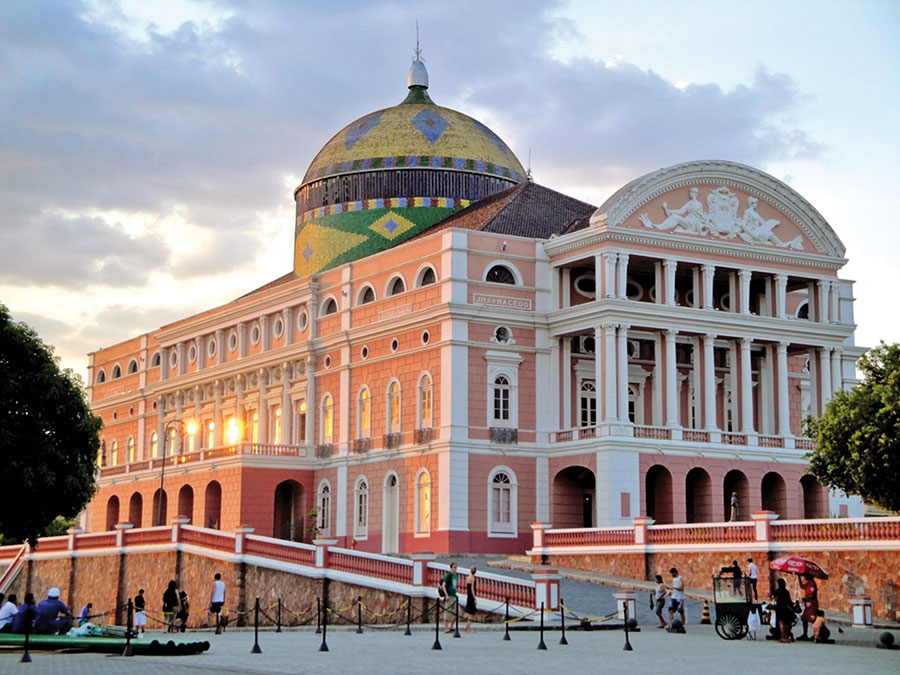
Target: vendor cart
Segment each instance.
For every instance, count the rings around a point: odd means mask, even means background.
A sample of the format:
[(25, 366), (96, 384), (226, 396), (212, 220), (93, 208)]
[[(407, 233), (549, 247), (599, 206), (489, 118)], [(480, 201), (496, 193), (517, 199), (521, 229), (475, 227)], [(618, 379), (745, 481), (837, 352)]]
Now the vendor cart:
[(715, 622), (715, 630), (720, 637), (727, 640), (741, 639), (747, 634), (748, 630), (747, 622), (750, 611), (753, 606), (750, 583), (750, 579), (746, 577), (736, 578), (731, 574), (723, 574), (713, 577), (714, 600), (716, 617)]

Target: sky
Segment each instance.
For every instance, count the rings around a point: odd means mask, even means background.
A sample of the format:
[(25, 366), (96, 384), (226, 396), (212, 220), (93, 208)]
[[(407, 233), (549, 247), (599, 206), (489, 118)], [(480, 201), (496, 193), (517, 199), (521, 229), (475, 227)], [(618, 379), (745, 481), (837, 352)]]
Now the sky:
[(900, 313), (895, 295), (900, 276), (899, 192), (900, 176), (900, 2), (884, 1), (563, 1), (493, 0), (361, 2), (351, 1), (32, 0), (0, 3), (0, 301), (54, 346), (62, 365), (86, 376), (87, 353), (229, 301), (292, 270), (293, 192), (319, 148), (346, 124), (372, 111), (401, 102), (416, 41), (416, 21), (434, 102), (469, 114), (492, 128), (532, 170), (537, 183), (599, 205), (621, 185), (652, 170), (690, 160), (723, 159), (755, 166), (788, 183), (818, 209), (846, 246), (848, 262), (839, 275), (855, 281), (856, 344), (900, 341)]

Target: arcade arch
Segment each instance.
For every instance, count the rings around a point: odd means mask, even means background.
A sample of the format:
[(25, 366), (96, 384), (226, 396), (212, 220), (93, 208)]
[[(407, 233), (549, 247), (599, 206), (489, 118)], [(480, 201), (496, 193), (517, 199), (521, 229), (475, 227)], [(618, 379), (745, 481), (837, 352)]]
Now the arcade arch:
[(595, 527), (595, 495), (596, 485), (595, 474), (588, 468), (581, 466), (569, 466), (557, 472), (553, 479), (551, 503), (551, 518), (555, 528), (572, 528)]
[(661, 465), (653, 465), (647, 472), (645, 476), (645, 499), (646, 515), (651, 518), (658, 524), (669, 524), (673, 522), (673, 501), (672, 476), (669, 470)]

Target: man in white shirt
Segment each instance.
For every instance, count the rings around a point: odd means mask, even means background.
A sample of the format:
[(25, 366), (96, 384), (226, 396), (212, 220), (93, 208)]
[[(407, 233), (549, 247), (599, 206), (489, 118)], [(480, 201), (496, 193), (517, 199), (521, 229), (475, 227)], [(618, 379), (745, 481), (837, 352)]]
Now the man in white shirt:
[(669, 611), (669, 623), (671, 626), (676, 611), (680, 616), (682, 627), (685, 625), (684, 598), (684, 580), (679, 574), (677, 569), (673, 567), (669, 570), (673, 578), (672, 583), (671, 599)]
[(18, 609), (17, 604), (17, 598), (15, 594), (10, 594), (0, 606), (0, 632), (11, 632), (11, 624), (13, 616), (17, 613)]
[(221, 574), (217, 572), (214, 576), (214, 581), (212, 587), (210, 601), (209, 612), (216, 615), (216, 634), (221, 634), (221, 614), (225, 601), (225, 595), (226, 589), (225, 584), (221, 579)]
[(750, 584), (754, 595), (754, 600), (758, 601), (757, 583), (758, 581), (758, 566), (754, 563), (752, 558), (748, 558), (748, 573), (747, 575), (750, 580)]

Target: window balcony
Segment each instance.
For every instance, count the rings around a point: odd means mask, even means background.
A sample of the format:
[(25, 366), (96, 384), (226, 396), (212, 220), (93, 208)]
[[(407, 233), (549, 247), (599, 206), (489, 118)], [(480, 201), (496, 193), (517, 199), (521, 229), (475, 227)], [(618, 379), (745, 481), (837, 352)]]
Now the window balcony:
[(425, 444), (431, 441), (433, 437), (433, 429), (430, 427), (426, 428), (416, 429), (414, 432), (414, 443), (420, 445)]
[(492, 443), (507, 444), (518, 444), (518, 433), (517, 429), (496, 427), (490, 427), (490, 439)]
[(383, 445), (384, 449), (395, 449), (399, 447), (401, 443), (402, 438), (401, 433), (397, 432), (398, 433), (391, 433), (383, 435)]
[(364, 454), (371, 449), (372, 439), (369, 437), (365, 438), (353, 439), (350, 450), (352, 454)]
[(332, 456), (335, 452), (335, 445), (330, 443), (325, 444), (320, 444), (316, 446), (315, 451), (315, 455), (317, 459), (326, 459)]

